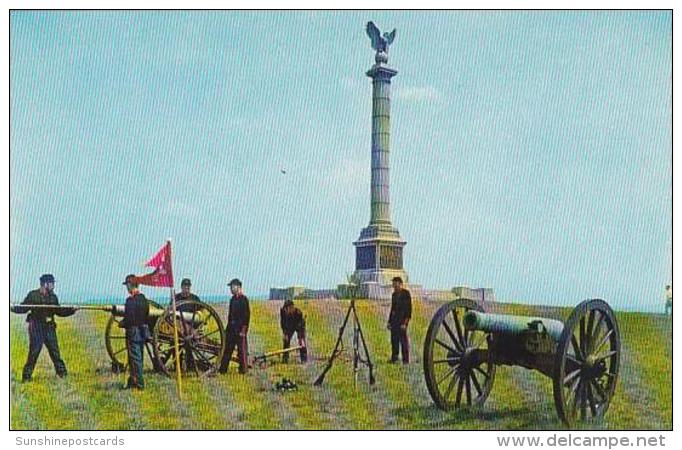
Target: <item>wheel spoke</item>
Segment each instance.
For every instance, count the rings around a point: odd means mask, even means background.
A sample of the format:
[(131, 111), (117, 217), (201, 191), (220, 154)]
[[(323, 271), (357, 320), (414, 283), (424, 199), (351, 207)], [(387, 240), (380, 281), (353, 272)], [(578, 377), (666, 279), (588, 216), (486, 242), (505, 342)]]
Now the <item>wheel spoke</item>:
[(471, 390), (471, 386), (470, 379), (467, 375), (465, 385), (466, 383), (466, 392), (467, 402), (467, 406), (471, 406), (472, 405)]
[[(472, 339), (472, 343), (471, 347), (475, 348), (479, 348), (486, 338), (486, 334), (484, 333), (480, 333), (477, 335), (473, 332), (471, 333), (473, 337)], [(478, 336), (478, 338), (475, 337)]]
[(593, 353), (598, 353), (602, 348), (614, 331), (613, 329), (610, 329), (602, 338), (600, 342), (594, 350)]
[(448, 324), (446, 320), (443, 320), (443, 326), (452, 341), (459, 352), (463, 352), (464, 348), (461, 343), (455, 336), (452, 330)]
[(436, 338), (435, 341), (437, 343), (446, 349), (452, 352), (457, 355), (461, 355), (461, 353), (460, 351), (455, 349), (441, 341), (440, 339)]
[(446, 390), (443, 396), (445, 402), (448, 402), (447, 401), (455, 386), (455, 385), (459, 379), (459, 375), (455, 374), (450, 381)]
[(457, 367), (453, 367), (447, 371), (438, 381), (437, 379), (437, 385), (439, 385), (446, 379), (455, 372), (456, 368)]
[(461, 359), (461, 357), (457, 356), (453, 357), (449, 357), (444, 359), (435, 360), (434, 359), (433, 364), (450, 363), (458, 363)]
[(577, 340), (576, 336), (573, 334), (571, 337), (571, 342), (575, 352), (575, 356), (579, 362), (581, 362), (585, 360), (584, 354), (581, 349), (580, 345)]
[(585, 333), (586, 335), (585, 328), (585, 318), (584, 316), (580, 318), (579, 325), (579, 337), (580, 337), (579, 341), (580, 351), (582, 355), (587, 355), (587, 351), (585, 347)]
[(218, 353), (208, 352), (204, 349), (199, 348), (195, 348), (193, 351), (206, 357), (210, 360), (211, 359), (217, 358), (219, 355)]
[(470, 374), (471, 380), (474, 386), (474, 387), (478, 393), (478, 396), (482, 395), (483, 392), (478, 380), (477, 379), (473, 370)]
[(220, 345), (214, 345), (207, 343), (197, 342), (191, 347), (196, 348), (200, 348), (209, 351), (216, 352), (216, 353), (220, 351), (221, 347)]
[(595, 362), (597, 362), (611, 357), (617, 354), (617, 351), (613, 350), (614, 351), (611, 351), (606, 354), (595, 358)]
[(593, 394), (592, 391), (590, 383), (586, 383), (587, 397), (588, 404), (593, 418), (597, 416), (597, 411), (595, 399)]
[(570, 401), (570, 416), (573, 417), (576, 415), (580, 389), (580, 380), (578, 377), (574, 383), (569, 392), (569, 396), (573, 397), (569, 397)]
[(209, 333), (205, 334), (201, 337), (206, 338), (207, 338), (212, 335), (216, 333), (218, 333), (222, 330), (219, 328), (217, 328)]
[(606, 393), (602, 387), (599, 383), (598, 380), (593, 379), (589, 381), (593, 387), (594, 387), (602, 402), (604, 402), (608, 399)]
[(201, 349), (197, 348), (196, 347), (195, 352), (198, 354), (208, 361), (209, 361), (218, 357), (218, 354), (216, 353), (208, 353), (208, 359), (205, 352), (205, 351)]
[(211, 365), (211, 363), (202, 352), (196, 352), (197, 356), (205, 363), (209, 365)]
[[(462, 345), (463, 350), (466, 345), (466, 336), (462, 334), (461, 324), (460, 324), (456, 310), (456, 308), (455, 307), (452, 311), (453, 319), (454, 321), (457, 334)], [(445, 319), (444, 322), (445, 324)]]
[(586, 420), (587, 411), (587, 407), (586, 402), (587, 404), (586, 386), (585, 383), (581, 383), (580, 393), (581, 391), (580, 400), (580, 417), (582, 421)]
[(569, 388), (568, 386), (568, 391), (565, 398), (565, 404), (569, 410), (569, 414), (571, 417), (575, 416), (576, 412), (578, 397), (578, 392), (580, 384), (581, 378), (576, 378), (573, 383)]
[(606, 316), (603, 312), (600, 312), (600, 315), (598, 320), (593, 330), (591, 338), (591, 341), (594, 342), (596, 341), (599, 335), (599, 332)]
[(565, 376), (564, 381), (564, 385), (566, 385), (570, 383), (570, 381), (580, 374), (581, 370), (582, 369), (577, 369)]
[(569, 360), (575, 364), (579, 367), (582, 367), (583, 365), (583, 361), (580, 360), (575, 357), (574, 355), (566, 354), (566, 360)]
[(480, 368), (480, 366), (478, 366), (474, 367), (474, 371), (475, 370), (482, 374), (487, 380), (489, 377), (488, 373), (487, 373)]
[(592, 342), (593, 344), (592, 337), (593, 330), (592, 328), (594, 324), (594, 317), (596, 313), (596, 310), (591, 310), (588, 315), (587, 327), (586, 329), (585, 338), (586, 342), (584, 344), (585, 354), (589, 354), (591, 352)]
[(459, 379), (458, 388), (457, 390), (455, 406), (458, 407), (460, 406), (461, 402), (461, 400), (463, 385), (464, 384), (462, 379), (460, 377)]

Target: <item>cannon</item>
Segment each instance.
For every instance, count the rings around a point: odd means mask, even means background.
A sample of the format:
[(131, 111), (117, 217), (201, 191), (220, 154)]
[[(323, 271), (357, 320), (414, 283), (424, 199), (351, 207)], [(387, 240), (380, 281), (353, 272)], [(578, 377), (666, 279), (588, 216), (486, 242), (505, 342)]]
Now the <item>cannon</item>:
[(585, 300), (576, 307), (565, 322), (548, 318), (486, 313), (483, 303), (468, 299), (458, 299), (440, 307), (430, 322), (424, 344), (423, 365), (425, 379), (429, 393), (438, 408), (447, 411), (462, 408), (481, 408), (492, 390), (496, 365), (519, 366), (540, 372), (553, 380), (554, 403), (560, 420), (569, 428), (577, 423), (601, 420), (607, 411), (617, 383), (620, 360), (620, 336), (616, 317), (607, 303), (599, 299)]
[[(150, 338), (146, 345), (147, 352), (155, 370), (171, 377), (176, 373), (176, 358), (174, 342), (174, 320), (177, 327), (178, 333), (180, 369), (183, 373), (204, 376), (213, 374), (219, 368), (226, 343), (225, 331), (220, 317), (213, 307), (203, 302), (188, 300), (176, 301), (176, 311), (174, 315), (172, 306), (164, 307), (150, 300), (149, 322)], [(36, 305), (19, 305), (28, 309), (37, 308), (109, 311), (111, 315), (105, 327), (104, 337), (106, 350), (111, 361), (112, 370), (116, 373), (125, 371), (127, 363), (126, 350), (125, 329), (118, 327), (124, 315), (124, 305), (107, 305), (76, 304), (58, 306)]]
[[(178, 332), (180, 369), (184, 373), (193, 373), (199, 376), (206, 376), (215, 373), (220, 365), (226, 342), (225, 332), (220, 317), (213, 307), (203, 302), (191, 301), (176, 302), (176, 320)], [(163, 373), (170, 377), (174, 376), (175, 368), (174, 327), (172, 306), (164, 308), (157, 303), (150, 301), (149, 326), (151, 336), (146, 347), (155, 370)], [(112, 314), (105, 327), (105, 345), (114, 371), (125, 371), (126, 364), (123, 357), (126, 353), (125, 330), (118, 325), (123, 318), (124, 305), (111, 305), (102, 307), (90, 308), (110, 311)]]

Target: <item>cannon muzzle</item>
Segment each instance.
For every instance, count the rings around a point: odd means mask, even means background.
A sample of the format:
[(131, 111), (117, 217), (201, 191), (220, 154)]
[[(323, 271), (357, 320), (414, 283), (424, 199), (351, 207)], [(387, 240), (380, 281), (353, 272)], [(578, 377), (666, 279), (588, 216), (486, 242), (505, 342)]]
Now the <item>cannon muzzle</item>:
[(463, 321), (464, 327), (469, 330), (479, 330), (485, 332), (512, 335), (518, 335), (528, 332), (534, 332), (549, 335), (555, 342), (559, 340), (564, 328), (563, 322), (553, 319), (534, 317), (483, 313), (475, 311), (468, 311), (464, 316)]

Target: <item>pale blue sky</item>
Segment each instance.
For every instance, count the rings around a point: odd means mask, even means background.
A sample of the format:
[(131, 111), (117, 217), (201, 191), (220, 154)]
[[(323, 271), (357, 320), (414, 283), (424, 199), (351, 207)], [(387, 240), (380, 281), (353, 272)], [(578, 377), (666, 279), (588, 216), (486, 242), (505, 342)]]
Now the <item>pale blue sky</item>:
[(354, 268), (354, 241), (369, 219), (371, 84), (365, 73), (374, 60), (363, 26), (371, 19), (383, 30), (398, 28), (389, 63), (400, 72), (393, 80), (392, 127), (392, 219), (407, 242), (403, 261), (412, 281), (434, 289), (461, 285), (494, 287), (500, 300), (572, 305), (587, 297), (602, 297), (619, 308), (660, 309), (664, 284), (671, 279), (671, 15), (667, 12), (277, 12), (13, 12), (11, 16), (11, 293), (15, 299), (36, 286), (40, 272), (54, 272), (64, 301), (98, 295), (122, 296), (121, 280), (172, 236), (176, 277), (191, 276), (199, 294), (227, 293), (226, 282), (235, 275), (244, 281), (247, 293), (266, 293), (270, 286), (297, 284), (320, 288), (334, 286)]

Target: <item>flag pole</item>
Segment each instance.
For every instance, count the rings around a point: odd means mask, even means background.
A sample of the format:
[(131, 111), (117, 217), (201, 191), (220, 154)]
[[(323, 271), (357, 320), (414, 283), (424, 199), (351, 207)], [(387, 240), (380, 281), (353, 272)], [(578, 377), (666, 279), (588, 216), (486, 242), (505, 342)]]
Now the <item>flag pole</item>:
[[(174, 285), (174, 276), (171, 284), (170, 291), (173, 316), (174, 332), (174, 344), (175, 352), (177, 388), (179, 397), (182, 398), (182, 385), (181, 366), (179, 352), (179, 340), (177, 322), (178, 318), (177, 314), (176, 305)], [(171, 266), (172, 268), (172, 260), (171, 241), (169, 238), (167, 241)]]

